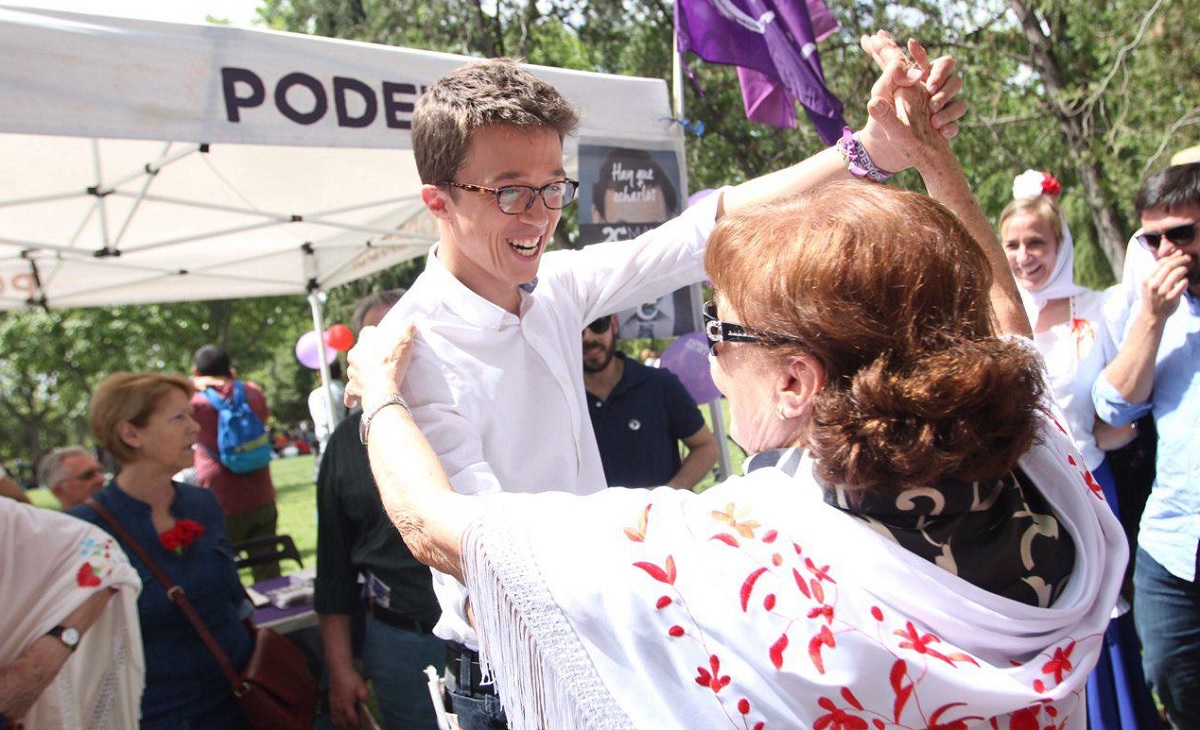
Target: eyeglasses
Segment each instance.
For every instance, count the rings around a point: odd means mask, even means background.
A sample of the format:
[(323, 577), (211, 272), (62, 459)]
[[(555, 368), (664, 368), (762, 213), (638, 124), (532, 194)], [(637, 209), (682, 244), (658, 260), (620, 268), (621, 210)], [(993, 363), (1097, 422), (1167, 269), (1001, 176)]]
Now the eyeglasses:
[(91, 480), (104, 472), (99, 468), (90, 468), (78, 474), (67, 478), (75, 480)]
[(704, 309), (705, 331), (709, 344), (709, 354), (715, 357), (717, 353), (717, 345), (723, 342), (737, 342), (772, 345), (790, 344), (803, 346), (802, 342), (796, 338), (779, 334), (747, 328), (739, 324), (721, 321), (717, 317), (716, 301), (710, 300), (705, 303)]
[(546, 208), (554, 210), (563, 209), (573, 201), (578, 187), (578, 181), (565, 179), (536, 188), (524, 185), (508, 185), (497, 188), (451, 181), (445, 181), (440, 184), (464, 190), (494, 195), (501, 212), (510, 215), (520, 215), (531, 208), (536, 198), (540, 195)]
[(602, 317), (593, 321), (587, 325), (587, 329), (596, 334), (602, 334), (608, 331), (611, 326), (611, 317)]
[(1171, 228), (1163, 232), (1139, 232), (1136, 237), (1139, 243), (1146, 249), (1152, 252), (1157, 251), (1164, 237), (1176, 246), (1188, 246), (1195, 240), (1196, 224), (1195, 222)]

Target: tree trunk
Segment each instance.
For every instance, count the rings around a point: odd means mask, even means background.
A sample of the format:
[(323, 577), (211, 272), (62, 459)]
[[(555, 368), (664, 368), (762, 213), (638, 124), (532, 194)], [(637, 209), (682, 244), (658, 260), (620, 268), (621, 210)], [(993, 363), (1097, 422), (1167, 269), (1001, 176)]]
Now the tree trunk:
[(1098, 243), (1109, 262), (1115, 277), (1119, 280), (1123, 269), (1126, 245), (1125, 222), (1104, 186), (1102, 168), (1089, 149), (1081, 115), (1071, 104), (1062, 65), (1054, 52), (1052, 41), (1043, 29), (1044, 21), (1027, 0), (1008, 0), (1017, 16), (1029, 46), (1032, 64), (1039, 72), (1055, 114), (1064, 133), (1071, 156), (1083, 185)]

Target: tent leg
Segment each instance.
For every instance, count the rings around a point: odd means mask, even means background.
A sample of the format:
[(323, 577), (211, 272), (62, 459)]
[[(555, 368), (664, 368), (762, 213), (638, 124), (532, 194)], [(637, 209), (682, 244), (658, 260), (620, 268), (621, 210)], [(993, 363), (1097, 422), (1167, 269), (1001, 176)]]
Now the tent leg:
[(325, 357), (325, 347), (323, 335), (325, 330), (323, 311), (326, 298), (326, 292), (314, 288), (307, 296), (311, 311), (314, 329), (320, 344), (319, 355), (320, 370), (323, 391), (325, 396), (323, 400), (326, 410), (326, 421), (331, 431), (335, 428), (334, 418), (335, 408), (331, 383), (331, 372)]

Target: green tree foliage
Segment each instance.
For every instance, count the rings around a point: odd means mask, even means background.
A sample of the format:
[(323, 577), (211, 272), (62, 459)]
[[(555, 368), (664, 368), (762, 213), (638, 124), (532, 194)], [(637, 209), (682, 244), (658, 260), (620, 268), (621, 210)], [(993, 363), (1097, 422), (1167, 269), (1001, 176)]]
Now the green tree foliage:
[[(1063, 182), (1063, 204), (1076, 239), (1076, 277), (1094, 287), (1114, 282), (1127, 235), (1136, 227), (1131, 202), (1141, 179), (1164, 166), (1171, 153), (1197, 143), (1200, 118), (1200, 0), (909, 0), (902, 5), (882, 0), (841, 0), (829, 3), (842, 28), (819, 45), (829, 87), (845, 104), (846, 121), (856, 128), (865, 122), (865, 101), (876, 72), (858, 50), (857, 37), (882, 26), (899, 38), (919, 37), (934, 55), (951, 54), (957, 59), (971, 111), (954, 146), (986, 211), (995, 218), (1010, 198), (1012, 177), (1030, 167), (1051, 172)], [(279, 422), (288, 423), (307, 417), (305, 397), (317, 378), (297, 363), (292, 350), (299, 335), (312, 326), (307, 305), (300, 297), (52, 312), (32, 311), (0, 315), (0, 427), (0, 458), (31, 457), (59, 443), (83, 439), (83, 417), (90, 388), (111, 370), (141, 368), (185, 371), (195, 348), (209, 341), (225, 344), (236, 357), (240, 374), (264, 383)], [(670, 79), (673, 7), (663, 0), (264, 0), (258, 15), (270, 28), (480, 56), (515, 56), (543, 65)], [(693, 190), (737, 182), (806, 157), (823, 145), (801, 114), (798, 130), (779, 130), (745, 121), (735, 71), (688, 58), (692, 80), (684, 83), (685, 118), (704, 123), (704, 134), (687, 133), (688, 186)], [(326, 322), (347, 322), (357, 298), (374, 290), (409, 285), (423, 264), (415, 262), (329, 292)], [(568, 209), (556, 243), (569, 247), (574, 239), (574, 212)], [(917, 176), (905, 172), (895, 183), (919, 188)]]

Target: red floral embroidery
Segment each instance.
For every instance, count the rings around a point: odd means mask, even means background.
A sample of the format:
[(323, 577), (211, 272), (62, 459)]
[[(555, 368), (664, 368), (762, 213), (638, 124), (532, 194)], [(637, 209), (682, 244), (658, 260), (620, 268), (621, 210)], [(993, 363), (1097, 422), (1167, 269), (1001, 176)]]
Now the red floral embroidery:
[(868, 723), (862, 718), (837, 707), (831, 699), (822, 696), (818, 701), (818, 705), (829, 713), (818, 718), (813, 725), (813, 730), (823, 730), (827, 727), (831, 730), (866, 730)]
[(746, 515), (745, 511), (736, 511), (734, 503), (729, 503), (724, 512), (713, 511), (711, 514), (715, 519), (728, 525), (740, 534), (743, 538), (750, 539), (754, 539), (754, 530), (762, 526), (758, 522), (751, 520), (741, 520), (740, 518)]
[(179, 555), (198, 538), (203, 535), (205, 529), (203, 525), (195, 521), (187, 519), (179, 519), (173, 528), (160, 534), (159, 539), (164, 548), (174, 552)]
[(1043, 674), (1052, 674), (1056, 684), (1062, 683), (1063, 674), (1068, 674), (1073, 668), (1070, 658), (1075, 647), (1075, 643), (1073, 640), (1065, 649), (1062, 647), (1056, 647), (1053, 657), (1042, 667)]
[(893, 665), (889, 675), (889, 679), (895, 699), (893, 705), (894, 721), (898, 724), (903, 713), (904, 708), (915, 689), (915, 682), (907, 675), (907, 663), (899, 658)]
[(728, 675), (720, 675), (720, 661), (718, 655), (710, 655), (709, 662), (711, 670), (704, 667), (697, 667), (698, 674), (695, 680), (700, 686), (710, 688), (715, 693), (719, 692), (730, 683), (731, 679)]
[(743, 612), (747, 611), (749, 601), (751, 597), (754, 586), (757, 580), (768, 570), (764, 567), (754, 570), (744, 581), (740, 591), (740, 601)]
[(647, 527), (648, 515), (652, 505), (648, 504), (641, 513), (637, 528), (625, 528), (624, 533), (631, 540), (637, 542), (644, 542)]
[(975, 722), (985, 719), (980, 716), (969, 716), (942, 723), (940, 719), (942, 714), (956, 707), (965, 706), (965, 703), (950, 703), (939, 708), (932, 713), (928, 726), (929, 730), (968, 730)]
[(834, 649), (836, 645), (835, 639), (828, 626), (822, 626), (816, 635), (810, 640), (808, 649), (810, 658), (819, 673), (824, 674), (825, 671), (823, 658), (821, 654), (821, 650), (824, 645)]
[(102, 582), (95, 572), (95, 568), (88, 562), (84, 562), (79, 568), (77, 572), (76, 579), (78, 585), (86, 588), (99, 586)]
[(633, 564), (645, 571), (656, 580), (660, 582), (673, 585), (677, 577), (675, 564), (672, 556), (668, 555), (665, 561), (665, 567), (660, 567), (652, 563), (646, 562), (637, 562)]
[(956, 661), (966, 661), (978, 666), (977, 662), (968, 655), (960, 653), (944, 654), (932, 648), (931, 645), (942, 641), (936, 636), (929, 633), (921, 634), (911, 621), (907, 621), (905, 630), (898, 630), (893, 633), (902, 639), (898, 647), (902, 649), (911, 649), (920, 654), (924, 654), (941, 660), (953, 666)]

